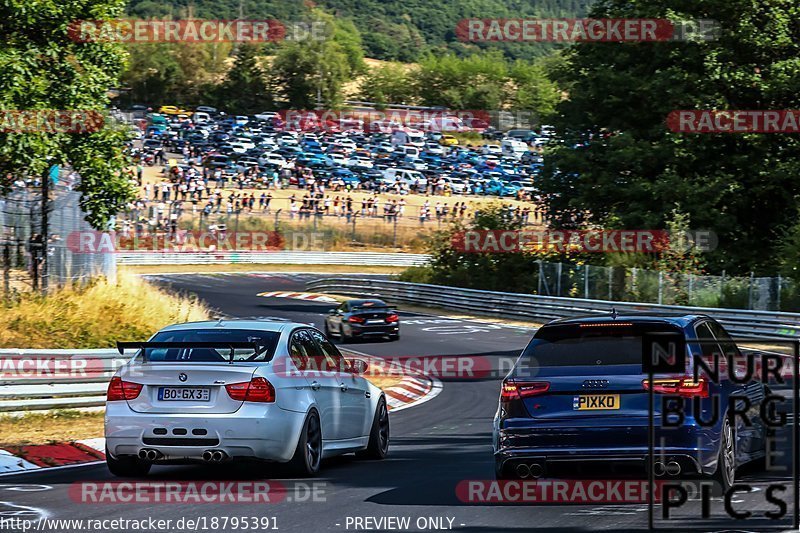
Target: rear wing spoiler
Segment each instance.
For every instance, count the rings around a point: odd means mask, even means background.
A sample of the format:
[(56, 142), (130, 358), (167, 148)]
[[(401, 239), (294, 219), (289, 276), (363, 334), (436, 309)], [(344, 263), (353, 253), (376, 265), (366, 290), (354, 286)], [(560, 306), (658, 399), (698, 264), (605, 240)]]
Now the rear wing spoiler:
[(260, 346), (256, 343), (244, 342), (117, 342), (117, 349), (122, 356), (125, 350), (135, 349), (143, 351), (144, 361), (147, 362), (146, 349), (187, 349), (200, 348), (230, 350), (230, 358), (229, 362), (233, 363), (234, 350), (239, 349), (252, 349), (258, 355), (266, 346)]

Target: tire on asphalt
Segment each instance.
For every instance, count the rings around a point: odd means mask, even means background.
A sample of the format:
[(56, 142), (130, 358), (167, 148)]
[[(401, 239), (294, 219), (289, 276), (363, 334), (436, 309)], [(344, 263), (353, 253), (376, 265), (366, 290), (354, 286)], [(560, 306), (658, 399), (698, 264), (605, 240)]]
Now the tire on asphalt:
[(727, 413), (723, 417), (720, 439), (720, 449), (718, 459), (717, 468), (712, 477), (719, 485), (723, 495), (727, 492), (735, 482), (735, 463), (736, 453), (735, 432), (730, 423)]
[(109, 470), (115, 477), (143, 477), (147, 475), (151, 469), (152, 463), (140, 460), (136, 457), (129, 457), (113, 458), (109, 453), (106, 447), (106, 463)]
[(302, 429), (294, 455), (287, 465), (291, 474), (300, 477), (310, 477), (314, 476), (319, 472), (322, 454), (322, 434), (319, 416), (314, 409), (307, 416)]
[(497, 461), (495, 461), (495, 479), (499, 481), (502, 480), (508, 480), (516, 478), (509, 474), (505, 468)]
[(388, 454), (390, 435), (390, 430), (388, 408), (384, 396), (380, 400), (373, 419), (368, 444), (366, 449), (355, 453), (357, 457), (365, 459), (380, 460), (384, 459)]

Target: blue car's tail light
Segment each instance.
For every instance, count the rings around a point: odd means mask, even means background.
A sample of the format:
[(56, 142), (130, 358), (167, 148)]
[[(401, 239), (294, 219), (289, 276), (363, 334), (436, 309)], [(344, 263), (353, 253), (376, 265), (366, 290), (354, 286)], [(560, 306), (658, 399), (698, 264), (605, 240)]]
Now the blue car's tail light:
[(533, 382), (521, 382), (513, 380), (507, 380), (503, 382), (501, 390), (501, 399), (506, 401), (513, 400), (535, 396), (543, 394), (549, 391), (550, 383), (541, 381)]
[[(709, 395), (709, 388), (708, 381), (703, 378), (699, 378), (696, 382), (693, 377), (678, 377), (680, 378), (656, 379), (653, 380), (653, 391), (657, 393), (673, 395), (685, 398), (690, 398), (694, 397), (707, 398)], [(649, 390), (649, 380), (646, 379), (642, 382), (644, 390)]]

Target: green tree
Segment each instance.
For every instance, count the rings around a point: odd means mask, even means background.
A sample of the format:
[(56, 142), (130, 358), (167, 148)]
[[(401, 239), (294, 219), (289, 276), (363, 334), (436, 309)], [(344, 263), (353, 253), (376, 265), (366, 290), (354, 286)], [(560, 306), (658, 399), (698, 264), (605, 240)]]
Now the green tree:
[(513, 86), (509, 100), (510, 108), (517, 110), (527, 110), (536, 111), (542, 118), (549, 118), (555, 111), (556, 106), (561, 98), (561, 92), (557, 84), (548, 78), (545, 67), (519, 60), (510, 67), (510, 76)]
[[(67, 34), (68, 24), (74, 21), (120, 18), (125, 4), (122, 0), (78, 0), (67, 2), (52, 0), (3, 0), (0, 4), (0, 32), (3, 38), (0, 48), (0, 108), (8, 110), (92, 110), (104, 112), (109, 103), (108, 90), (116, 86), (125, 58), (124, 50), (117, 44), (96, 42), (78, 43)], [(71, 165), (80, 175), (81, 206), (88, 212), (87, 220), (96, 227), (103, 227), (132, 196), (133, 190), (121, 172), (127, 162), (122, 150), (126, 139), (124, 130), (112, 127), (105, 127), (92, 133), (0, 133), (0, 175), (13, 174), (41, 175), (53, 161)]]
[(274, 106), (274, 102), (268, 88), (268, 83), (265, 71), (260, 65), (258, 55), (258, 46), (250, 44), (241, 44), (236, 51), (234, 64), (227, 73), (225, 78), (218, 88), (218, 100), (219, 104), (232, 111), (240, 113), (250, 113), (259, 112)]
[(780, 272), (783, 276), (788, 277), (800, 283), (800, 222), (790, 225), (780, 238), (778, 252)]
[(159, 43), (157, 44), (133, 44), (128, 46), (130, 60), (122, 76), (122, 82), (131, 88), (131, 97), (134, 102), (141, 103), (192, 106), (208, 102), (208, 87), (215, 84), (225, 70), (225, 60), (229, 57), (232, 47), (230, 43), (199, 44), (195, 43)]
[(537, 275), (538, 269), (537, 261), (543, 257), (529, 251), (521, 251), (517, 253), (496, 253), (492, 251), (477, 253), (463, 251), (464, 231), (475, 231), (519, 230), (522, 226), (520, 220), (507, 218), (504, 207), (500, 202), (482, 206), (468, 225), (456, 223), (446, 229), (436, 232), (430, 241), (427, 252), (433, 257), (428, 265), (410, 269), (401, 275), (401, 280), (489, 290), (534, 293), (537, 289), (538, 279)]
[[(348, 75), (351, 77), (364, 73), (366, 69), (366, 65), (364, 61), (364, 55), (362, 39), (361, 35), (351, 20), (345, 19), (334, 20), (331, 16), (328, 22), (334, 24), (333, 40), (338, 44), (342, 52), (346, 57), (349, 70)], [(322, 18), (322, 14), (317, 15)]]
[(672, 293), (672, 299), (676, 305), (690, 305), (686, 275), (700, 275), (703, 271), (704, 261), (700, 251), (690, 238), (691, 224), (690, 216), (680, 211), (680, 206), (676, 206), (672, 211), (666, 225), (666, 229), (669, 235), (670, 242), (664, 249), (660, 250), (655, 264), (656, 270), (663, 272), (665, 283)]
[(407, 69), (404, 65), (396, 63), (390, 63), (371, 70), (362, 80), (360, 86), (360, 97), (367, 101), (372, 101), (384, 104), (392, 103), (399, 104), (409, 104), (414, 102), (415, 92), (412, 81)]
[(443, 106), (455, 109), (470, 109), (493, 110), (500, 109), (505, 99), (505, 86), (508, 80), (508, 64), (500, 52), (489, 52), (458, 59), (453, 53), (442, 56), (428, 56), (421, 61), (419, 68), (415, 73), (416, 85), (422, 103), (431, 106)]
[(336, 26), (329, 18), (322, 17), (315, 20), (327, 24), (323, 33), (326, 37), (284, 43), (273, 62), (271, 70), (271, 78), (276, 89), (288, 103), (290, 107), (297, 109), (311, 109), (315, 107), (318, 97), (324, 107), (334, 109), (340, 108), (343, 102), (342, 88), (350, 78), (353, 59), (335, 38)]
[(670, 111), (685, 109), (796, 109), (800, 103), (800, 60), (800, 26), (795, 24), (800, 8), (791, 0), (703, 0), (687, 3), (674, 0), (603, 0), (595, 5), (591, 16), (606, 18), (633, 17), (669, 18), (674, 20), (715, 19), (721, 28), (717, 40), (629, 44), (619, 43), (586, 43), (575, 45), (568, 54), (570, 68), (565, 72), (569, 99), (559, 105), (556, 125), (562, 140), (548, 154), (545, 172), (539, 181), (551, 219), (556, 225), (577, 226), (588, 223), (604, 226), (612, 217), (628, 228), (663, 228), (677, 201), (698, 228), (714, 229), (719, 239), (719, 250), (708, 259), (710, 270), (774, 272), (777, 239), (786, 220), (797, 219), (800, 188), (800, 139), (791, 135), (749, 134), (683, 134), (670, 132), (664, 123)]

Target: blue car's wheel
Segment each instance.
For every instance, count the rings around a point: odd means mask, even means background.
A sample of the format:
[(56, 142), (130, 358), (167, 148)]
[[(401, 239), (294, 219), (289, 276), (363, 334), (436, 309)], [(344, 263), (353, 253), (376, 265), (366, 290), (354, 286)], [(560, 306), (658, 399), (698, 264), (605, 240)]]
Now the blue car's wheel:
[(736, 455), (735, 448), (735, 433), (726, 414), (723, 421), (720, 439), (720, 448), (717, 467), (714, 478), (720, 485), (723, 493), (726, 493), (735, 482), (735, 474), (736, 466), (735, 459)]

